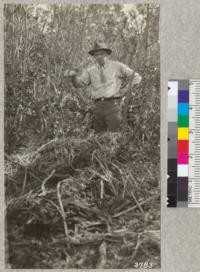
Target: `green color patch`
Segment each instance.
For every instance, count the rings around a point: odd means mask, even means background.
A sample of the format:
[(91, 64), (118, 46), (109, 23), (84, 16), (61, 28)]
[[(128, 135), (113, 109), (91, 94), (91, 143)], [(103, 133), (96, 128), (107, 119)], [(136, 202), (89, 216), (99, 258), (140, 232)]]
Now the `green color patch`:
[(189, 116), (183, 116), (179, 115), (178, 118), (178, 127), (189, 127)]

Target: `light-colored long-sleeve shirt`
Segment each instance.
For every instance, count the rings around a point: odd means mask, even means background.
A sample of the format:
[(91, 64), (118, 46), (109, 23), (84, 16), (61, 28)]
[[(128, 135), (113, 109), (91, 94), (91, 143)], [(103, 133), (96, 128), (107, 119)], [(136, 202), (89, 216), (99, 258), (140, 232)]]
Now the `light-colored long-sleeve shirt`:
[(84, 86), (88, 86), (91, 85), (92, 93), (92, 98), (95, 99), (103, 97), (117, 97), (121, 96), (120, 93), (120, 88), (122, 84), (124, 76), (125, 77), (129, 77), (133, 75), (133, 70), (126, 65), (120, 62), (116, 61), (109, 60), (107, 59), (103, 67), (100, 67), (98, 64), (91, 67), (87, 69), (77, 78), (80, 85), (84, 87)]

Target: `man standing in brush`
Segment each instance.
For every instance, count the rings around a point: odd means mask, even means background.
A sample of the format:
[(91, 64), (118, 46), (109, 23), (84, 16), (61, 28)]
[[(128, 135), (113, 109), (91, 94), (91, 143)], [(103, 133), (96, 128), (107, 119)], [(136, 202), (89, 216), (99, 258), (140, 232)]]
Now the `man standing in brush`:
[(126, 65), (120, 62), (116, 61), (109, 60), (108, 56), (111, 54), (112, 50), (106, 46), (104, 42), (100, 41), (96, 41), (92, 50), (91, 49), (88, 53), (95, 58), (96, 63), (97, 64), (87, 69), (78, 77), (77, 72), (66, 70), (65, 75), (71, 78), (72, 83), (74, 87), (78, 88), (87, 86), (91, 85), (92, 89), (92, 98), (94, 102), (93, 117), (93, 127), (96, 133), (99, 133), (107, 131), (115, 132), (119, 131), (122, 119), (121, 108), (121, 102), (123, 97), (122, 93), (120, 89), (124, 81), (125, 80), (133, 78), (132, 83), (132, 85), (140, 83), (142, 77), (137, 73), (133, 76), (134, 71)]

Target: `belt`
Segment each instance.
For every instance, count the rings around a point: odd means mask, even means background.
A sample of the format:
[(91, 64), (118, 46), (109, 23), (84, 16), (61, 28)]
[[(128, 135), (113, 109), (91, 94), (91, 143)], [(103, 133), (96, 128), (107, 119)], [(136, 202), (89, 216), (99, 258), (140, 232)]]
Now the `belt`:
[(121, 99), (121, 96), (117, 97), (104, 97), (98, 98), (94, 100), (94, 103), (101, 101), (109, 101), (117, 99)]

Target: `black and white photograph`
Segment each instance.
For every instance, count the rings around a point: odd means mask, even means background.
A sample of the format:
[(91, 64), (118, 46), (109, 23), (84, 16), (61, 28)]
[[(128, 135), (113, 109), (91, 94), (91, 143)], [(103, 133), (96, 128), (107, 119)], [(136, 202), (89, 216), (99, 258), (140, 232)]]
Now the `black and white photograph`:
[(4, 148), (5, 202), (5, 268), (16, 269), (143, 269), (160, 268), (160, 97), (160, 75), (159, 4), (4, 4)]

